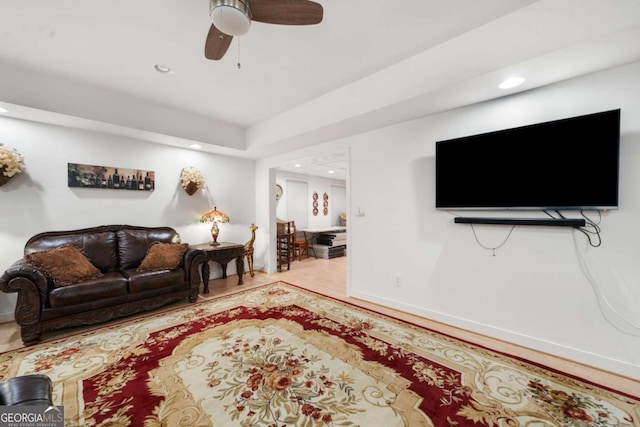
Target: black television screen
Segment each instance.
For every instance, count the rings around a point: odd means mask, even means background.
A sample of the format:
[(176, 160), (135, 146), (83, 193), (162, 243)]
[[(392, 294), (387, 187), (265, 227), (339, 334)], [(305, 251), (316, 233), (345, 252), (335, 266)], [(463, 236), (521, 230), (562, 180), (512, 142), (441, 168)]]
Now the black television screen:
[(494, 210), (573, 209), (613, 209), (618, 207), (619, 142), (620, 126), (620, 109), (608, 111), (481, 134), (436, 142), (436, 208), (443, 209)]

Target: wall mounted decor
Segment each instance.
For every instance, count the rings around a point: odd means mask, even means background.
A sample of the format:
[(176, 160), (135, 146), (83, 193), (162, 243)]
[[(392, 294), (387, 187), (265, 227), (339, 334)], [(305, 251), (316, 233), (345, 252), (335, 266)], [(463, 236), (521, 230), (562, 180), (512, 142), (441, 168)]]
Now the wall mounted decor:
[(319, 211), (318, 210), (318, 196), (317, 192), (314, 191), (312, 198), (313, 198), (313, 203), (312, 201), (313, 208), (312, 212), (314, 216), (317, 216)]
[(21, 173), (25, 168), (24, 160), (18, 151), (13, 148), (0, 143), (0, 186), (8, 183), (11, 178), (18, 173)]
[(326, 217), (327, 216), (329, 211), (328, 209), (329, 203), (328, 201), (329, 197), (327, 193), (325, 192), (323, 196), (323, 201), (324, 199), (323, 206), (323, 213)]
[(199, 189), (203, 187), (205, 183), (204, 178), (200, 171), (196, 168), (192, 167), (188, 167), (182, 169), (180, 177), (181, 181), (181, 186), (186, 191), (188, 195), (193, 195)]
[(68, 163), (68, 187), (98, 188), (103, 189), (144, 191), (154, 191), (155, 187), (155, 172), (136, 169), (130, 169), (115, 167)]

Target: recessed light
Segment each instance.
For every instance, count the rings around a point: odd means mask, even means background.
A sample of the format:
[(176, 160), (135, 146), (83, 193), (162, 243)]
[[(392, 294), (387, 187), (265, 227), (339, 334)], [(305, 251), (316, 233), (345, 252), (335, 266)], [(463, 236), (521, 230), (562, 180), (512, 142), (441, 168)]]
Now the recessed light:
[(302, 167), (301, 166), (301, 164), (298, 163), (293, 166), (296, 168)]
[(200, 149), (203, 147), (199, 144), (197, 144), (195, 143), (190, 145), (190, 148), (196, 149)]
[(0, 107), (0, 113), (7, 113), (8, 111), (7, 109)]
[(521, 77), (512, 77), (503, 81), (498, 87), (501, 89), (508, 89), (516, 87), (522, 84), (525, 80), (525, 78)]
[(162, 74), (173, 74), (173, 71), (168, 65), (164, 64), (157, 64), (153, 66), (154, 70)]
[(333, 174), (336, 172), (333, 170), (329, 170), (328, 172), (329, 174)]

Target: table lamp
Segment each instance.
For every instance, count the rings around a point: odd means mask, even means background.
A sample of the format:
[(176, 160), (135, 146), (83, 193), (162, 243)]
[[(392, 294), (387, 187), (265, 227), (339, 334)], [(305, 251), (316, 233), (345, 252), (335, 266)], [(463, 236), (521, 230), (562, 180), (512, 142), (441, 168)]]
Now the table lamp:
[(218, 210), (215, 206), (214, 209), (209, 211), (202, 215), (200, 222), (212, 223), (211, 234), (213, 240), (211, 243), (212, 246), (216, 246), (220, 245), (217, 240), (219, 233), (218, 223), (229, 223), (229, 216)]

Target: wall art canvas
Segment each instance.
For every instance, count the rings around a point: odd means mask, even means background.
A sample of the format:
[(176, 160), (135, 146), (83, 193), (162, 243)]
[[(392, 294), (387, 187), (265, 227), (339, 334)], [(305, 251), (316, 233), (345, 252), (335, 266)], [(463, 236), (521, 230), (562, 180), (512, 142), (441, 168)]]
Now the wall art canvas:
[(155, 172), (138, 169), (131, 169), (106, 166), (88, 165), (72, 163), (68, 163), (68, 187), (96, 188), (103, 189), (140, 191), (154, 191), (155, 187)]

